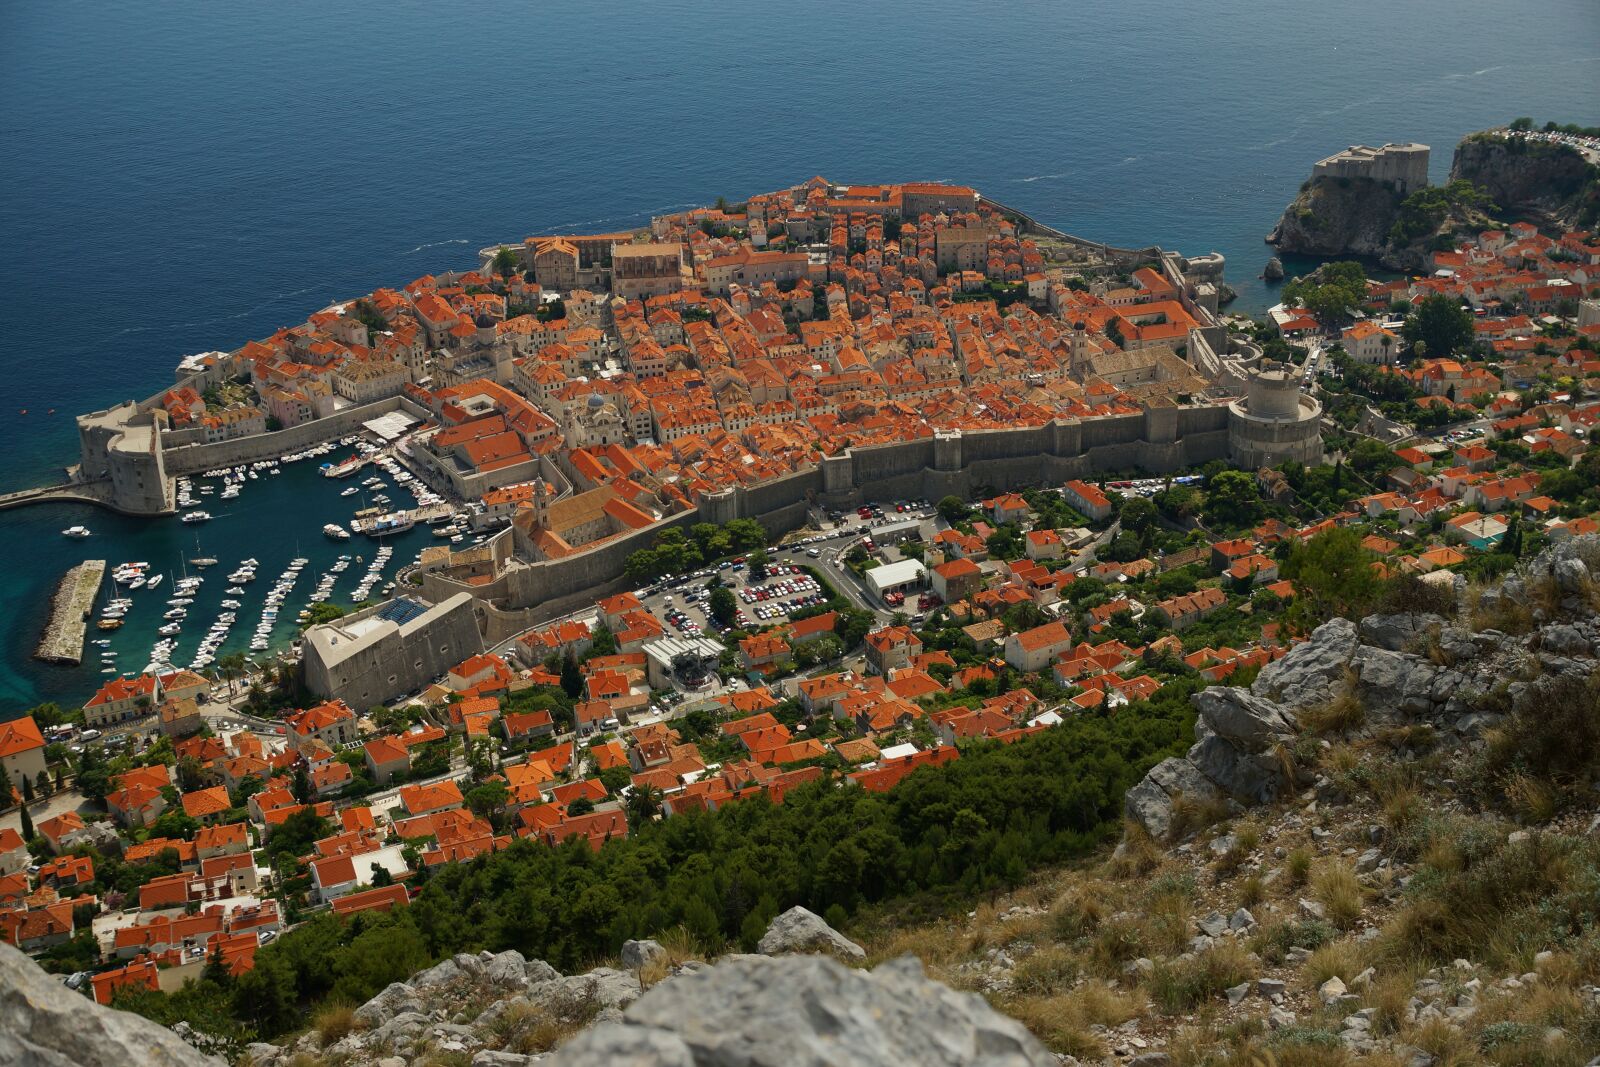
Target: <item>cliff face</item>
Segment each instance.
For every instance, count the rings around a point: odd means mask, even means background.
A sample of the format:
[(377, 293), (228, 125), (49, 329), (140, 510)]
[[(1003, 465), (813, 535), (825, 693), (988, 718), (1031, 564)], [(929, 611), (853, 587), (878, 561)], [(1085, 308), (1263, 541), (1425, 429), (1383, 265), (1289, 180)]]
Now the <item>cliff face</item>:
[(1464, 181), (1483, 188), (1498, 210), (1492, 218), (1471, 207), (1454, 204), (1447, 211), (1439, 207), (1413, 230), (1412, 240), (1402, 243), (1393, 240), (1390, 229), (1408, 213), (1402, 210), (1403, 198), (1386, 185), (1369, 179), (1321, 178), (1310, 180), (1288, 207), (1266, 240), (1281, 251), (1323, 257), (1354, 256), (1373, 258), (1389, 269), (1415, 271), (1427, 269), (1430, 252), (1441, 237), (1498, 223), (1526, 221), (1545, 227), (1570, 227), (1593, 215), (1600, 190), (1596, 172), (1577, 151), (1549, 143), (1474, 134), (1456, 146), (1449, 181)]
[(1267, 240), (1281, 251), (1318, 256), (1356, 255), (1377, 258), (1389, 252), (1388, 235), (1397, 217), (1401, 198), (1395, 191), (1380, 183), (1367, 179), (1337, 179), (1314, 179), (1307, 184), (1285, 211)]
[(1543, 142), (1475, 135), (1462, 141), (1455, 150), (1450, 174), (1451, 180), (1462, 179), (1484, 188), (1506, 217), (1551, 226), (1569, 226), (1576, 222), (1587, 190), (1592, 193), (1593, 170), (1580, 153), (1570, 148)]

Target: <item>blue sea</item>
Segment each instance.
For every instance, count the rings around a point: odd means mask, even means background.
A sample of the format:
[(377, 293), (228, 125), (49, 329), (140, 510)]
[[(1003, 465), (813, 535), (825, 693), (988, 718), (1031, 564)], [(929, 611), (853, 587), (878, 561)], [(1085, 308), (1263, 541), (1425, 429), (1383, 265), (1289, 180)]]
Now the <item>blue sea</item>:
[[(1260, 242), (1317, 158), (1357, 141), (1418, 140), (1433, 144), (1436, 179), (1462, 134), (1521, 115), (1600, 125), (1600, 6), (1591, 0), (1540, 3), (1220, 0), (1175, 6), (1139, 0), (886, 4), (574, 0), (456, 5), (406, 0), (260, 4), (103, 0), (61, 4), (7, 3), (0, 12), (0, 332), (6, 396), (0, 403), (0, 490), (40, 483), (76, 457), (72, 413), (153, 392), (183, 353), (236, 347), (329, 302), (474, 261), (477, 247), (540, 232), (614, 229), (646, 222), (653, 213), (784, 187), (819, 173), (836, 181), (949, 180), (966, 183), (1068, 231), (1114, 243), (1224, 252), (1243, 308), (1264, 308), (1273, 295), (1256, 277), (1271, 252)], [(99, 683), (98, 667), (52, 669), (29, 659), (55, 580), (85, 556), (176, 562), (188, 532), (171, 521), (133, 522), (78, 508), (0, 512), (0, 592), (10, 610), (0, 637), (0, 716), (47, 698), (80, 703)], [(349, 516), (337, 494), (299, 474), (257, 484), (203, 532), (212, 556), (262, 559), (263, 588), (298, 544), (327, 560), (320, 524)], [(149, 641), (129, 635), (118, 647), (130, 670), (142, 666)], [(97, 538), (69, 543), (55, 532), (81, 521)]]

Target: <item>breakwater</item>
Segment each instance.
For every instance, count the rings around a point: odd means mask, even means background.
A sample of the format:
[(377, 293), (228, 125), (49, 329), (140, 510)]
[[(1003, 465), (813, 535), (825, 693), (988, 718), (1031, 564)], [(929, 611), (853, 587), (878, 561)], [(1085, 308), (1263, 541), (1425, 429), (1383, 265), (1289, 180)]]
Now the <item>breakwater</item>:
[(86, 560), (67, 571), (56, 591), (49, 620), (34, 657), (46, 662), (76, 665), (81, 662), (87, 622), (104, 576), (106, 560)]

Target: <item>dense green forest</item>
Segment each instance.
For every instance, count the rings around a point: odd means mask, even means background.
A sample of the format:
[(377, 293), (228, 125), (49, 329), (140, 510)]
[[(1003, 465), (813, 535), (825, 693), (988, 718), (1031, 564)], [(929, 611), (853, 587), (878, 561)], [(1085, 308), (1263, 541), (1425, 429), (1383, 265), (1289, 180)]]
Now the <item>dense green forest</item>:
[(306, 1007), (335, 998), (355, 1005), (443, 956), (466, 950), (514, 948), (568, 971), (617, 954), (624, 940), (684, 928), (706, 952), (752, 947), (774, 915), (799, 903), (841, 924), (860, 906), (894, 900), (933, 914), (981, 894), (1015, 887), (1035, 868), (1080, 856), (1119, 834), (1123, 795), (1155, 761), (1186, 749), (1193, 737), (1189, 695), (1201, 685), (1193, 675), (1170, 684), (1153, 697), (1106, 714), (1085, 714), (1013, 744), (977, 742), (946, 766), (921, 768), (890, 792), (879, 794), (825, 779), (790, 793), (780, 806), (759, 798), (646, 824), (595, 852), (576, 841), (555, 849), (521, 840), (499, 854), (436, 869), (410, 907), (391, 914), (363, 913), (347, 921), (321, 914), (257, 952), (255, 969), (233, 981), (218, 967), (174, 995), (135, 992), (117, 1003), (169, 1024), (180, 1019), (237, 1041), (278, 1035), (304, 1025)]

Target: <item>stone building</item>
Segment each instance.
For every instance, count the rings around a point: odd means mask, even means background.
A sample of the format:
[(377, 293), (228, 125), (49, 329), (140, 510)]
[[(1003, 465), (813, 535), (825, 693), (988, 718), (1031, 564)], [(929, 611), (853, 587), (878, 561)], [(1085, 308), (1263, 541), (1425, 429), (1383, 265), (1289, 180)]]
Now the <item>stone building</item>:
[(1427, 186), (1430, 148), (1426, 145), (1408, 142), (1386, 144), (1379, 148), (1362, 145), (1356, 145), (1316, 163), (1313, 170), (1313, 178), (1365, 178), (1393, 186), (1401, 195), (1407, 195)]
[(325, 699), (340, 700), (353, 708), (368, 708), (418, 690), (468, 657), (484, 651), (471, 594), (460, 593), (430, 607), (405, 596), (305, 631), (302, 665), (303, 682), (310, 691)]

